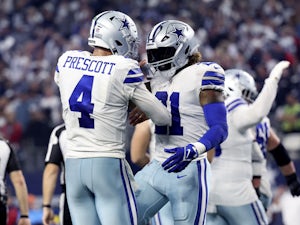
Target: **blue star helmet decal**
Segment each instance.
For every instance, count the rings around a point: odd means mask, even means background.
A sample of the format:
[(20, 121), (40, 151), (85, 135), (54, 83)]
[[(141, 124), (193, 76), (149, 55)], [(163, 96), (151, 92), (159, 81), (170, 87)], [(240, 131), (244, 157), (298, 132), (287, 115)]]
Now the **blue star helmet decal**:
[(125, 26), (128, 30), (129, 28), (129, 23), (125, 17), (124, 20), (121, 20), (122, 24), (122, 27), (120, 28), (125, 28)]
[(182, 32), (183, 30), (184, 29), (179, 29), (175, 28), (175, 31), (172, 32), (176, 34), (179, 39), (181, 37), (179, 36), (184, 36)]
[(241, 75), (239, 74), (241, 73), (237, 73), (236, 72), (235, 77), (239, 79)]

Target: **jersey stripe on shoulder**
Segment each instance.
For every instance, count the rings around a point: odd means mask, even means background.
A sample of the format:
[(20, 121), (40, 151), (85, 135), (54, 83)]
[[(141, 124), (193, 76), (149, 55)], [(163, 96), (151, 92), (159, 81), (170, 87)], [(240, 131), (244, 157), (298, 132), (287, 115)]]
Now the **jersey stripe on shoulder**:
[(135, 83), (142, 82), (144, 78), (144, 76), (141, 69), (139, 68), (133, 68), (135, 69), (130, 69), (128, 72), (127, 76), (124, 81), (124, 83)]
[(224, 74), (220, 73), (217, 71), (206, 71), (203, 76), (202, 83), (202, 89), (208, 89), (223, 90), (224, 86), (224, 83), (225, 79)]
[(215, 71), (209, 71), (205, 72), (205, 73), (203, 77), (202, 85), (211, 85), (209, 84), (218, 85), (222, 85), (223, 87), (224, 83), (224, 79), (225, 81), (224, 75), (219, 73)]
[(247, 104), (245, 100), (238, 98), (240, 99), (237, 99), (233, 101), (226, 105), (226, 108), (228, 112), (229, 112), (235, 109), (237, 106)]

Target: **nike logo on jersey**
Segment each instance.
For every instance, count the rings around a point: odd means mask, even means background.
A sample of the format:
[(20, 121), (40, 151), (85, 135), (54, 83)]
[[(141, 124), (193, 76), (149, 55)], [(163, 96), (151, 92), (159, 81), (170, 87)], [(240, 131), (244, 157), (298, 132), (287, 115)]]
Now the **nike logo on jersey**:
[(177, 175), (177, 178), (180, 179), (188, 175)]

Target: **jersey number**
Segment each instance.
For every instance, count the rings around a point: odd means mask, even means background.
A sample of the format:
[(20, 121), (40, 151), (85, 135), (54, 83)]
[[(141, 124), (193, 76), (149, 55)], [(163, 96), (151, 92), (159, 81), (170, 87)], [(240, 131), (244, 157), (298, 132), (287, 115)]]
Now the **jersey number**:
[(81, 113), (81, 117), (79, 119), (79, 123), (80, 127), (87, 128), (94, 128), (94, 119), (92, 119), (89, 115), (93, 113), (94, 105), (91, 101), (91, 95), (94, 78), (93, 76), (83, 75), (82, 77), (77, 84), (72, 93), (69, 99), (70, 110), (72, 111), (79, 112)]
[[(155, 133), (165, 135), (163, 134), (176, 135), (183, 135), (183, 128), (181, 125), (181, 120), (179, 110), (179, 93), (177, 92), (173, 92), (170, 96), (169, 101), (170, 99), (171, 105), (171, 110), (172, 122), (171, 126), (155, 126)], [(165, 106), (167, 106), (168, 94), (167, 92), (158, 92), (157, 91), (156, 96)]]

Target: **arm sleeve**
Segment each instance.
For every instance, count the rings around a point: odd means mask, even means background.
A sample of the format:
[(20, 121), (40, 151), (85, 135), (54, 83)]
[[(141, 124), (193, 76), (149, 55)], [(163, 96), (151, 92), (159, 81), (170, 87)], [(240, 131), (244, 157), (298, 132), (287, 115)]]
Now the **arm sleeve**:
[(271, 109), (273, 103), (276, 96), (278, 87), (277, 80), (273, 78), (266, 78), (264, 86), (260, 93), (256, 99), (252, 104), (244, 105), (240, 106), (235, 112), (232, 112), (235, 114), (235, 118), (240, 118), (238, 119), (240, 120), (236, 121), (236, 125), (239, 130), (246, 129), (247, 129), (254, 126), (258, 123), (263, 119), (263, 117), (267, 116)]
[(137, 105), (156, 125), (170, 125), (171, 121), (171, 116), (167, 109), (152, 93), (147, 90), (146, 86), (142, 83), (141, 85), (137, 86), (133, 94), (132, 99), (133, 103)]
[(227, 137), (228, 133), (227, 118), (227, 114), (225, 106), (223, 102), (216, 102), (218, 103), (214, 103), (206, 104), (203, 108), (204, 113), (206, 121), (209, 127), (209, 129), (199, 140), (199, 142), (203, 144), (205, 146), (206, 150), (207, 151), (217, 146), (223, 142)]

